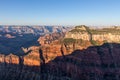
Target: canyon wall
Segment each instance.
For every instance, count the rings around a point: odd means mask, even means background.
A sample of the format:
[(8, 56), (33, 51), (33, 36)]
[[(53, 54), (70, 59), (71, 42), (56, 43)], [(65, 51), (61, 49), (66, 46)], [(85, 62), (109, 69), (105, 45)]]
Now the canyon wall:
[[(1, 63), (16, 64), (20, 64), (21, 61), (23, 65), (34, 66), (40, 66), (41, 60), (41, 55), (45, 59), (45, 63), (46, 63), (51, 60), (52, 60), (56, 57), (58, 56), (62, 56), (61, 51), (61, 44), (59, 40), (60, 39), (62, 39), (64, 37), (65, 33), (60, 32), (62, 33), (57, 33), (47, 34), (43, 36), (42, 36), (38, 39), (38, 43), (40, 43), (40, 45), (38, 46), (32, 46), (28, 48), (22, 49), (19, 50), (23, 50), (19, 52), (18, 50), (18, 53), (14, 54), (10, 53), (12, 54), (0, 54), (0, 61)], [(28, 50), (32, 50), (30, 53), (26, 54), (27, 53), (23, 52)], [(65, 47), (63, 47), (63, 49), (65, 53), (66, 55), (67, 53)], [(42, 55), (41, 54), (39, 51), (41, 48), (42, 52)]]
[[(120, 80), (120, 62), (119, 64), (120, 57), (119, 59), (120, 53), (120, 44), (117, 43), (107, 43), (100, 46), (91, 46), (90, 41), (92, 35), (92, 40), (98, 40), (103, 41), (107, 39), (113, 42), (117, 42), (118, 39), (118, 41), (119, 43), (119, 33), (113, 33), (115, 34), (109, 32), (105, 33), (106, 31), (103, 32), (103, 34), (97, 31), (99, 33), (95, 33), (95, 31), (91, 31), (91, 34), (83, 26), (82, 28), (76, 27), (77, 29), (74, 30), (65, 34), (65, 33), (46, 34), (46, 35), (39, 38), (38, 41), (41, 45), (39, 46), (32, 46), (27, 49), (28, 50), (32, 50), (31, 52), (23, 56), (20, 56), (12, 54), (7, 55), (3, 54), (0, 54), (0, 78), (4, 77), (7, 78), (2, 80), (8, 80), (10, 77), (11, 79), (10, 80), (24, 80), (29, 79), (34, 80), (32, 79), (53, 80), (75, 80), (73, 79), (80, 80)], [(65, 43), (64, 40), (66, 38), (75, 38), (71, 40), (78, 39), (83, 39), (80, 44), (77, 40), (76, 40), (71, 43)], [(43, 69), (48, 71), (40, 73), (41, 67), (41, 63), (42, 63), (45, 62), (45, 69)], [(25, 66), (21, 69), (22, 66), (20, 65), (24, 65)], [(71, 34), (73, 34), (73, 36), (70, 35)], [(88, 35), (85, 37), (83, 36)], [(9, 75), (6, 77), (4, 76)], [(69, 34), (69, 36), (67, 36), (68, 34)], [(65, 38), (63, 37), (66, 36)], [(117, 40), (113, 40), (116, 39), (117, 39)], [(84, 44), (83, 46), (81, 45)], [(17, 65), (12, 65), (15, 64)], [(36, 67), (37, 65), (37, 69)]]
[(120, 42), (120, 29), (118, 28), (107, 28), (103, 29), (105, 28), (101, 29), (94, 29), (87, 27), (83, 25), (82, 26), (78, 26), (73, 29), (70, 31), (66, 33), (65, 38), (69, 38), (78, 39), (86, 40), (90, 41), (91, 39), (96, 41), (100, 41), (115, 42)]

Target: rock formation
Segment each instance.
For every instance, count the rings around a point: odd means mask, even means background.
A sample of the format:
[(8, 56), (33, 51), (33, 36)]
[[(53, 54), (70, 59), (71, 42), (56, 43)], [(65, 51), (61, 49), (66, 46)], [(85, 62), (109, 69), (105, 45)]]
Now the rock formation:
[[(120, 61), (120, 56), (119, 51), (120, 53), (119, 35), (119, 31), (120, 29), (115, 27), (111, 28), (97, 29), (92, 29), (85, 26), (77, 26), (77, 27), (69, 32), (65, 33), (62, 32), (56, 33), (47, 34), (39, 38), (38, 41), (41, 45), (37, 46), (31, 46), (28, 48), (21, 48), (20, 51), (18, 50), (19, 55), (13, 54), (0, 54), (0, 79), (5, 80), (41, 80), (39, 79), (46, 80), (96, 80), (120, 80), (120, 66), (119, 59)], [(94, 45), (92, 44), (96, 44), (96, 42), (100, 44), (102, 45)], [(23, 50), (21, 53), (21, 49)], [(8, 49), (5, 50), (9, 50), (9, 47)]]
[(23, 34), (29, 34), (40, 35), (44, 35), (50, 33), (61, 32), (65, 32), (71, 29), (71, 27), (57, 26), (20, 26), (14, 25), (8, 26), (2, 25), (4, 26), (0, 25), (0, 32), (12, 33)]
[(79, 39), (86, 40), (90, 41), (91, 39), (95, 41), (101, 41), (116, 42), (120, 42), (120, 30), (118, 26), (117, 28), (115, 27), (98, 29), (93, 29), (88, 27), (84, 25), (80, 25), (82, 26), (76, 26), (75, 29), (73, 29), (66, 34), (65, 37), (66, 38), (70, 38)]
[[(63, 77), (61, 76), (65, 76), (65, 77), (70, 79), (71, 80), (75, 79), (78, 80), (118, 80), (120, 79), (119, 75), (120, 77), (120, 69), (119, 64), (120, 66), (119, 59), (120, 44), (111, 43), (107, 43), (100, 46), (96, 46), (88, 47), (87, 49), (81, 50), (76, 50), (70, 54), (65, 57), (67, 58), (63, 59), (63, 57), (58, 57), (48, 63), (49, 67), (50, 68), (55, 70), (51, 70), (52, 75), (57, 76), (57, 75)], [(111, 53), (110, 45), (114, 46), (113, 47), (112, 50), (113, 52)]]

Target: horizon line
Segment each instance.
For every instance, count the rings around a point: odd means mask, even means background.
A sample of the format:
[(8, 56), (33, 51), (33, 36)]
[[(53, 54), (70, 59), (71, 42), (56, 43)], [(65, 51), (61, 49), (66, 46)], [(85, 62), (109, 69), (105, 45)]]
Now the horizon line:
[(57, 25), (45, 24), (0, 24), (0, 26), (77, 26), (84, 25), (92, 27), (100, 27), (113, 26), (120, 26), (120, 25), (89, 25), (85, 24), (73, 25)]

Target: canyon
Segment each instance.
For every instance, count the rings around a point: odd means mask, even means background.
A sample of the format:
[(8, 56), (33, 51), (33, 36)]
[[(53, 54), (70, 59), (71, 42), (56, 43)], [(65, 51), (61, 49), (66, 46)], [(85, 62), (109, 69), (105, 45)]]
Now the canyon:
[[(28, 79), (33, 80), (41, 79), (44, 80), (75, 80), (73, 79), (80, 80), (119, 80), (120, 78), (120, 66), (119, 59), (120, 53), (119, 55), (120, 49), (120, 43), (119, 45), (120, 39), (120, 31), (119, 27), (115, 27), (98, 29), (91, 28), (84, 25), (80, 25), (82, 26), (76, 26), (73, 30), (72, 28), (64, 32), (65, 31), (49, 33), (35, 37), (34, 35), (35, 40), (30, 38), (34, 36), (31, 36), (24, 39), (23, 40), (27, 39), (31, 39), (30, 41), (26, 41), (27, 45), (28, 46), (18, 46), (19, 49), (12, 51), (13, 49), (10, 50), (10, 48), (5, 49), (3, 48), (6, 46), (2, 47), (5, 51), (0, 55), (0, 68), (1, 66), (0, 73), (0, 79), (4, 80), (24, 80)], [(14, 38), (7, 34), (7, 38), (5, 35), (4, 39), (13, 39)], [(4, 79), (2, 77), (2, 76), (6, 76), (4, 75), (9, 75)], [(4, 55), (4, 52), (8, 53)], [(27, 35), (25, 34), (27, 33), (23, 34), (21, 35)], [(14, 36), (16, 35), (11, 35)], [(11, 51), (6, 51), (9, 50)]]

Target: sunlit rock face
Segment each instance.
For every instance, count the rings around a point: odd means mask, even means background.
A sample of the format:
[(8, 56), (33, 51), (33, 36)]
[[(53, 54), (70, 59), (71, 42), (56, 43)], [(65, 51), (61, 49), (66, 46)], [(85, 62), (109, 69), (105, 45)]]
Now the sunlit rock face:
[(81, 33), (82, 32), (76, 33), (68, 32), (65, 36), (65, 38), (70, 38), (79, 39), (88, 40), (89, 42), (89, 34), (87, 32)]
[(35, 66), (40, 66), (40, 55), (38, 51), (39, 50), (39, 46), (33, 46), (29, 48), (30, 50), (31, 48), (32, 52), (25, 56), (24, 57), (24, 65)]
[(120, 42), (120, 35), (119, 34), (115, 34), (108, 33), (104, 34), (99, 34), (101, 35), (97, 34), (92, 35), (92, 39), (95, 40), (103, 41), (107, 40), (109, 42)]
[(89, 35), (84, 25), (80, 26), (77, 26), (73, 29), (70, 31), (66, 33), (65, 38), (70, 38), (79, 39), (88, 40), (89, 42)]
[(19, 64), (19, 59), (16, 55), (10, 54), (6, 56), (5, 57), (5, 62), (11, 64)]
[(18, 56), (11, 54), (8, 55), (0, 54), (0, 62), (2, 63), (15, 64), (19, 64), (19, 60)]
[(66, 33), (65, 38), (70, 38), (79, 39), (86, 40), (90, 41), (91, 39), (97, 41), (101, 41), (116, 42), (120, 42), (120, 31), (119, 27), (113, 27), (107, 28), (97, 29), (93, 29), (88, 27), (84, 25), (80, 26), (77, 26), (73, 29), (70, 31)]
[(58, 32), (60, 33), (54, 32), (56, 33), (47, 34), (43, 36), (41, 36), (38, 40), (38, 41), (41, 45), (50, 44), (54, 41), (57, 40), (64, 38), (66, 32)]

